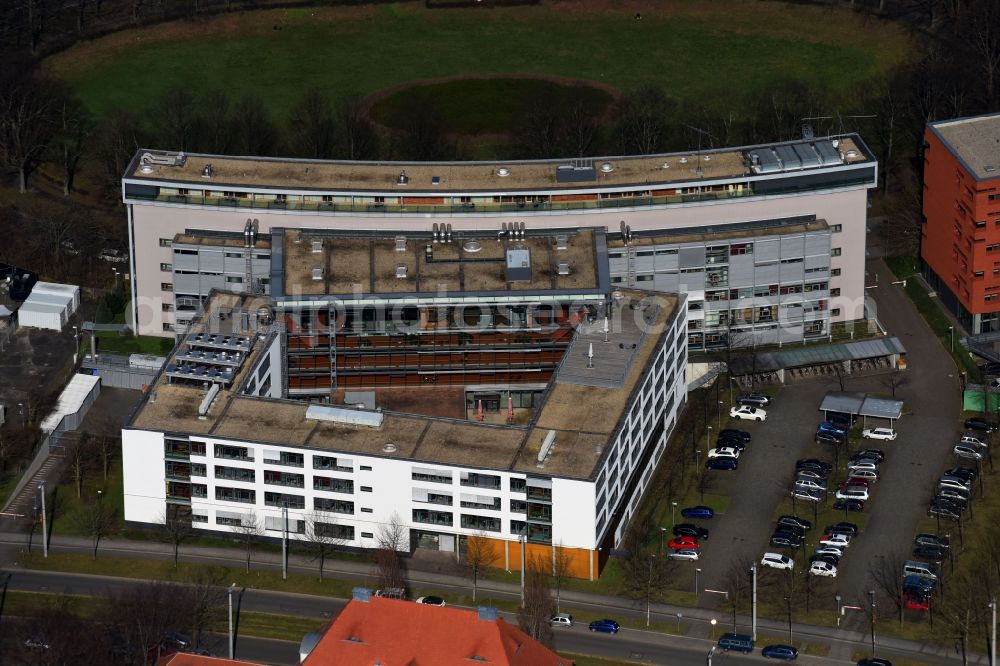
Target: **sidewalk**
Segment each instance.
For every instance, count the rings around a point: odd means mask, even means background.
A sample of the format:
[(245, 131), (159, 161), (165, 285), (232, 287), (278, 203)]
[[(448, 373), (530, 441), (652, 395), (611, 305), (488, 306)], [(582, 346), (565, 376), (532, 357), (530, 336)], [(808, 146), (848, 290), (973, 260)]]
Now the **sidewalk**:
[[(849, 660), (856, 649), (866, 649), (870, 644), (870, 633), (793, 623), (793, 633), (797, 640), (831, 645), (831, 658)], [(730, 615), (724, 611), (655, 603), (650, 608), (659, 621), (671, 621), (680, 613), (689, 626), (688, 638), (707, 638), (711, 630), (710, 620), (716, 619), (722, 627), (727, 626)], [(616, 614), (639, 618), (645, 616), (645, 604), (628, 599), (564, 589), (561, 594), (562, 604), (568, 608), (597, 608)], [(173, 557), (172, 546), (168, 543), (108, 539), (102, 541), (100, 551), (107, 556), (129, 556), (150, 559), (169, 560)], [(471, 589), (471, 581), (463, 576), (414, 568), (420, 559), (408, 558), (403, 560), (409, 585)], [(876, 642), (880, 648), (911, 653), (916, 658), (934, 661), (953, 660), (956, 655), (946, 648), (879, 635)], [(199, 563), (220, 559), (232, 566), (241, 567), (245, 557), (245, 552), (237, 548), (181, 546), (179, 559), (184, 562)], [(330, 576), (364, 583), (370, 581), (371, 567), (368, 563), (332, 559), (327, 561), (325, 572)], [(481, 579), (478, 588), (481, 596), (520, 598), (520, 585)], [(53, 536), (49, 549), (89, 554), (93, 544), (88, 538)], [(786, 622), (758, 618), (757, 632), (779, 637), (787, 634), (788, 626)], [(280, 553), (256, 552), (253, 561), (253, 567), (277, 570), (281, 567)], [(315, 574), (317, 565), (305, 556), (290, 555), (289, 571), (298, 574)], [(21, 551), (25, 548), (26, 535), (13, 533), (0, 533), (0, 549)], [(971, 654), (969, 664), (988, 664), (988, 656)], [(737, 615), (740, 628), (750, 626), (750, 617)]]

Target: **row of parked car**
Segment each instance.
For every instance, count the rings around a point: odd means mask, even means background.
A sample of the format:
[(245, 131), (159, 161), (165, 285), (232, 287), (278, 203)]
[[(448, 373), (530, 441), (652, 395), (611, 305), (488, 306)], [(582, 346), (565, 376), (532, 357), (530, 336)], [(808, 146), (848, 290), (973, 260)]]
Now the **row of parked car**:
[(946, 470), (939, 480), (935, 494), (930, 501), (928, 509), (928, 515), (939, 519), (943, 518), (956, 521), (960, 520), (972, 500), (972, 485), (978, 475), (978, 470), (967, 467), (958, 466)]
[[(879, 477), (879, 465), (885, 460), (885, 453), (879, 449), (870, 448), (859, 450), (851, 456), (847, 463), (845, 479), (835, 492), (834, 509), (848, 511), (862, 511), (870, 496), (871, 487), (876, 483)], [(803, 459), (796, 463), (796, 476), (793, 482), (790, 495), (795, 500), (817, 503), (824, 501), (829, 491), (829, 477), (832, 471), (832, 464), (818, 459)]]
[(717, 437), (715, 448), (709, 450), (705, 466), (710, 470), (721, 470), (732, 471), (737, 469), (740, 456), (744, 453), (751, 440), (751, 434), (745, 431), (733, 429), (725, 429), (720, 431)]

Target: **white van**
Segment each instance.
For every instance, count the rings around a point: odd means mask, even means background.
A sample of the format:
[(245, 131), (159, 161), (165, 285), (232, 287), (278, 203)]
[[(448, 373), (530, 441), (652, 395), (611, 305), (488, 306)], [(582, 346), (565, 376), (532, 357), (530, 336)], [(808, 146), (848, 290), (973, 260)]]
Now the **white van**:
[(903, 566), (903, 576), (914, 575), (933, 580), (937, 580), (939, 575), (939, 568), (935, 565), (918, 561), (906, 561)]

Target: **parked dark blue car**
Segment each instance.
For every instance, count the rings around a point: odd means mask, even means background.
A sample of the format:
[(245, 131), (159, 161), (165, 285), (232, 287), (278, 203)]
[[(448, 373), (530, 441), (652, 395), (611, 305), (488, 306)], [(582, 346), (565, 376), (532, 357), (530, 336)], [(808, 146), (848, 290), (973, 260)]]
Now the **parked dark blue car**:
[(786, 660), (793, 660), (797, 659), (798, 651), (794, 646), (779, 644), (777, 645), (771, 645), (767, 646), (762, 649), (762, 657), (771, 658)]
[(619, 632), (620, 626), (616, 621), (609, 619), (602, 619), (600, 620), (594, 621), (589, 624), (589, 630), (593, 632), (598, 632), (615, 634)]
[(711, 519), (714, 515), (714, 510), (710, 507), (698, 505), (700, 506), (689, 507), (682, 509), (681, 513), (682, 517), (692, 519)]

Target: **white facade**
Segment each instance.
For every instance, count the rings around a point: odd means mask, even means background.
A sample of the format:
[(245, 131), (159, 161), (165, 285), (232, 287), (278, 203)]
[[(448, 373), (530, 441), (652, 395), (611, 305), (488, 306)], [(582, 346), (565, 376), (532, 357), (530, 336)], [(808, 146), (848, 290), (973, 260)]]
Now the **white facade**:
[[(441, 550), (454, 550), (459, 535), (485, 534), (498, 539), (517, 541), (526, 521), (526, 498), (551, 495), (551, 544), (594, 551), (607, 542), (617, 545), (664, 449), (686, 397), (686, 301), (682, 296), (645, 368), (634, 370), (642, 373), (608, 443), (598, 468), (587, 478), (548, 477), (543, 467), (531, 474), (507, 469), (484, 469), (245, 440), (236, 441), (209, 436), (146, 431), (127, 427), (123, 432), (124, 499), (126, 521), (156, 524), (163, 523), (172, 479), (192, 486), (190, 505), (196, 528), (227, 533), (245, 516), (253, 512), (267, 536), (280, 536), (282, 504), (288, 503), (291, 538), (299, 538), (305, 521), (321, 513), (320, 521), (345, 527), (345, 544), (363, 548), (376, 546), (380, 528), (398, 520), (408, 529), (432, 536)], [(269, 372), (276, 372), (281, 358), (275, 353)], [(272, 357), (270, 348), (262, 358)]]

